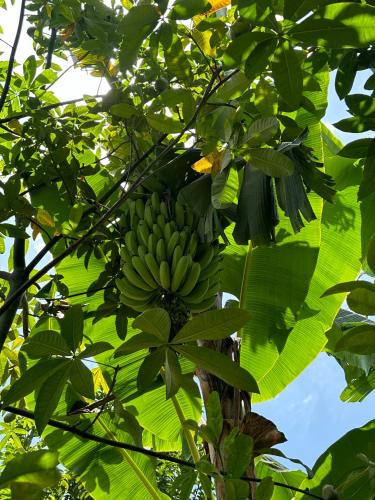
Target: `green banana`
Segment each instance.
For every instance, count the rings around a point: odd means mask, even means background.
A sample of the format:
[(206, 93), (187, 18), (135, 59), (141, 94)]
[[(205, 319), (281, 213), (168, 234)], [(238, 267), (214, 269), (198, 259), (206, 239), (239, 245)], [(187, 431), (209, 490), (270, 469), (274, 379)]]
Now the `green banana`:
[(134, 231), (128, 231), (125, 235), (125, 244), (127, 249), (131, 255), (133, 255), (137, 254), (138, 249), (137, 240)]
[[(202, 302), (206, 297), (207, 293), (209, 289), (209, 280), (205, 280), (200, 282), (199, 282), (191, 293), (185, 297), (184, 298), (184, 302), (187, 304), (198, 304)], [(212, 294), (208, 295), (211, 296)]]
[(129, 205), (129, 212), (131, 225), (132, 225), (133, 219), (136, 213), (136, 209), (134, 200), (129, 200), (128, 207)]
[(164, 238), (166, 242), (167, 246), (168, 244), (172, 234), (172, 230), (170, 222), (169, 222), (165, 224), (164, 229)]
[(134, 268), (138, 273), (143, 280), (153, 289), (154, 289), (158, 288), (158, 284), (154, 279), (152, 275), (149, 271), (141, 257), (135, 255), (132, 259), (132, 263)]
[(149, 292), (154, 290), (154, 287), (149, 286), (139, 275), (130, 264), (125, 264), (122, 268), (122, 270), (125, 276), (132, 285), (136, 287), (140, 288), (145, 291)]
[(162, 214), (158, 214), (157, 217), (157, 223), (163, 235), (164, 228), (166, 223), (166, 221), (163, 215)]
[(134, 286), (125, 278), (120, 279), (116, 279), (116, 284), (121, 293), (130, 298), (136, 300), (141, 300), (145, 301), (150, 299), (153, 293), (154, 292), (147, 292), (139, 288)]
[(222, 269), (222, 261), (221, 257), (215, 257), (211, 263), (210, 266), (206, 267), (202, 272), (200, 276), (200, 280), (203, 280), (211, 277), (214, 276), (219, 273)]
[(168, 262), (164, 260), (160, 264), (160, 279), (162, 287), (166, 290), (169, 290), (171, 282), (170, 281), (170, 270)]
[(214, 256), (215, 252), (213, 247), (211, 246), (207, 246), (203, 252), (203, 253), (199, 259), (200, 266), (202, 271), (207, 268), (207, 267), (211, 262)]
[(151, 231), (152, 227), (153, 229), (154, 220), (152, 208), (148, 205), (146, 204), (144, 211), (144, 219)]
[(186, 207), (186, 211), (185, 220), (186, 225), (190, 227), (193, 227), (194, 221), (194, 214), (190, 207)]
[(156, 257), (159, 264), (160, 265), (162, 261), (165, 261), (166, 259), (166, 254), (165, 241), (162, 239), (160, 239), (157, 244), (156, 249)]
[(166, 204), (163, 200), (160, 204), (160, 214), (162, 214), (164, 216), (165, 220), (169, 220), (170, 219), (168, 209)]
[(147, 247), (149, 252), (155, 255), (156, 253), (156, 247), (158, 240), (157, 236), (153, 233), (150, 233), (148, 240), (148, 247)]
[(198, 304), (193, 304), (189, 305), (189, 308), (192, 313), (200, 313), (212, 308), (216, 303), (217, 299), (216, 295), (213, 296), (208, 298)]
[(131, 263), (131, 255), (126, 246), (123, 246), (120, 250), (120, 256), (123, 261), (127, 263)]
[(175, 231), (171, 236), (168, 242), (167, 247), (167, 257), (169, 261), (172, 258), (174, 250), (178, 243), (180, 234), (178, 231)]
[(186, 243), (188, 239), (188, 233), (184, 230), (180, 232), (180, 235), (179, 244), (181, 248), (183, 253), (185, 253), (185, 249)]
[(185, 224), (185, 215), (183, 206), (177, 201), (175, 203), (175, 218), (177, 225), (180, 228), (178, 229), (182, 229)]
[(143, 245), (139, 245), (138, 248), (138, 255), (142, 258), (144, 257), (147, 252), (147, 248)]
[(191, 235), (188, 247), (188, 253), (194, 258), (198, 245), (198, 240), (197, 233), (195, 232)]
[(137, 228), (137, 234), (139, 243), (143, 244), (147, 249), (148, 246), (148, 238), (150, 233), (147, 225), (144, 220), (141, 220), (138, 225)]
[(159, 239), (163, 237), (163, 234), (158, 224), (154, 223), (152, 229), (153, 232), (156, 236)]
[(178, 262), (174, 274), (173, 272), (171, 287), (172, 292), (176, 292), (179, 288), (181, 284), (184, 280), (189, 266), (189, 260), (187, 256), (182, 256)]
[(139, 301), (126, 296), (122, 294), (121, 293), (120, 298), (120, 299), (122, 303), (138, 312), (143, 312), (147, 307), (150, 303), (150, 301), (149, 300), (145, 301)]
[(144, 213), (145, 207), (144, 202), (142, 199), (138, 198), (135, 203), (135, 209), (136, 213), (140, 220), (144, 218)]
[(157, 192), (153, 192), (151, 196), (151, 202), (153, 209), (154, 213), (156, 214), (160, 213), (160, 200), (159, 196)]
[(172, 274), (174, 274), (178, 261), (179, 261), (183, 254), (180, 246), (178, 245), (177, 245), (174, 250), (173, 254), (172, 263)]
[(184, 283), (181, 289), (179, 290), (178, 291), (178, 295), (184, 297), (188, 295), (192, 292), (198, 281), (201, 272), (200, 265), (198, 262), (194, 262), (191, 267), (190, 271), (187, 276), (187, 278)]
[(153, 254), (154, 253), (147, 253), (144, 258), (146, 264), (155, 281), (160, 285), (161, 285), (160, 274), (160, 270), (158, 265)]

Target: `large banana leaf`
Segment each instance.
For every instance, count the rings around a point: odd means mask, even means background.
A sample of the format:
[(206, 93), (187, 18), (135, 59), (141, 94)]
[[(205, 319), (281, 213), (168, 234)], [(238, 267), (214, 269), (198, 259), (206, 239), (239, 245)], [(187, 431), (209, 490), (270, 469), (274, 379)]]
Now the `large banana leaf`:
[[(61, 463), (70, 470), (75, 472), (87, 490), (95, 500), (106, 499), (116, 500), (126, 498), (130, 495), (133, 500), (156, 499), (164, 499), (168, 497), (157, 489), (156, 482), (154, 460), (141, 454), (120, 449), (78, 438), (70, 433), (59, 430), (47, 429), (44, 439), (49, 448), (58, 450)], [(119, 429), (114, 430), (114, 425), (108, 417), (102, 416), (90, 431), (98, 435), (113, 438), (119, 441), (132, 443), (130, 435)]]

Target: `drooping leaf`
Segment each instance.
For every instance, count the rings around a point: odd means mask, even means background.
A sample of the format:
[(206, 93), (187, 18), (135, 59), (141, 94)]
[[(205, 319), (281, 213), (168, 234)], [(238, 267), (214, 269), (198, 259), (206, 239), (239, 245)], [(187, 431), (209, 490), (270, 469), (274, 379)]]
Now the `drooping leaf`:
[(251, 392), (258, 392), (258, 387), (253, 377), (245, 370), (226, 356), (216, 351), (207, 348), (190, 345), (175, 345), (174, 349), (201, 368), (215, 375), (230, 385)]
[(343, 56), (338, 67), (335, 80), (335, 87), (338, 97), (342, 99), (347, 96), (351, 89), (353, 85), (358, 67), (357, 54), (354, 50), (350, 50)]
[(236, 332), (245, 324), (249, 317), (248, 311), (239, 309), (217, 309), (196, 315), (192, 320), (188, 321), (172, 340), (172, 344), (176, 344), (198, 340), (217, 340), (227, 337)]
[(168, 348), (165, 351), (165, 372), (166, 394), (166, 398), (168, 399), (172, 397), (176, 394), (180, 387), (181, 381), (181, 369), (176, 353), (172, 349)]
[(163, 348), (158, 348), (146, 356), (143, 361), (139, 368), (137, 379), (137, 384), (139, 392), (144, 392), (150, 388), (156, 377), (159, 373), (162, 366), (164, 362), (165, 357), (165, 353)]
[(77, 392), (83, 396), (90, 399), (94, 399), (95, 396), (93, 376), (91, 370), (79, 359), (75, 359), (71, 364), (70, 374), (70, 378), (72, 385)]
[(71, 350), (75, 351), (82, 341), (84, 324), (83, 323), (83, 313), (81, 305), (72, 305), (70, 309), (65, 313), (64, 317), (61, 322), (61, 333)]
[(158, 338), (163, 342), (168, 342), (169, 335), (171, 326), (171, 322), (170, 317), (168, 313), (165, 309), (159, 308), (154, 308), (145, 311), (136, 318), (133, 322), (133, 328), (137, 328)]

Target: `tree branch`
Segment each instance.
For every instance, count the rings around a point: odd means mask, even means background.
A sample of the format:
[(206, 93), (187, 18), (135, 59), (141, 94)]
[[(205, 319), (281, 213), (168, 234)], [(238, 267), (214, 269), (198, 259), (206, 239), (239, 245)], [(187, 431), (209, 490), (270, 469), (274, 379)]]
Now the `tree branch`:
[(10, 86), (12, 75), (13, 67), (15, 62), (15, 58), (21, 34), (24, 16), (25, 12), (26, 0), (22, 0), (17, 30), (16, 34), (10, 55), (8, 66), (7, 73), (3, 88), (2, 93), (0, 97), (0, 114), (2, 110), (5, 103), (6, 99)]
[(51, 68), (52, 64), (52, 58), (55, 46), (57, 32), (56, 28), (51, 28), (51, 34), (49, 42), (45, 68), (47, 69)]
[[(185, 467), (196, 469), (195, 464), (191, 462), (174, 457), (162, 452), (158, 452), (127, 443), (113, 440), (93, 434), (87, 432), (59, 421), (52, 419), (48, 419), (48, 425), (61, 430), (69, 432), (82, 438), (102, 444), (131, 451), (161, 460), (167, 461)], [(12, 406), (6, 406), (1, 410), (17, 415), (35, 420), (33, 412), (24, 409), (20, 409)], [(280, 487), (289, 489), (293, 491), (299, 492), (316, 499), (323, 500), (323, 497), (310, 493), (308, 489), (304, 490), (280, 482), (274, 481), (274, 485)], [(250, 482), (260, 483), (263, 479), (259, 478), (253, 478), (244, 476), (240, 479)], [(221, 474), (225, 476), (225, 472), (220, 472)]]

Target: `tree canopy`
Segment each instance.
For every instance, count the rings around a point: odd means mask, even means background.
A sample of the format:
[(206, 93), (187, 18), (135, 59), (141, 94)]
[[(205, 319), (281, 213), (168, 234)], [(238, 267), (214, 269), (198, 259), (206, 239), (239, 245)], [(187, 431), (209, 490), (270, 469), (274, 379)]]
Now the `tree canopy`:
[[(0, 363), (2, 424), (0, 498), (186, 499), (191, 498), (274, 500), (294, 498), (369, 499), (374, 495), (375, 420), (354, 429), (332, 444), (311, 468), (274, 447), (287, 439), (274, 423), (252, 411), (251, 404), (275, 398), (324, 350), (344, 369), (347, 385), (340, 398), (349, 403), (362, 401), (375, 387), (375, 325), (365, 317), (375, 314), (375, 140), (370, 132), (375, 130), (375, 2), (322, 0), (121, 0), (19, 1), (19, 24), (8, 56), (0, 58), (0, 252), (9, 252), (9, 270), (0, 270)], [(109, 92), (60, 102), (53, 86), (74, 67), (108, 83)], [(368, 134), (344, 145), (324, 123), (330, 77), (349, 116), (333, 125), (340, 131)], [(19, 38), (26, 29), (34, 48), (21, 65), (17, 62)], [(362, 94), (351, 91), (358, 71), (368, 75)], [(357, 321), (348, 322), (339, 312), (345, 298)], [(0, 0), (1, 23), (6, 23), (6, 1)], [(362, 270), (371, 278), (357, 280)]]

